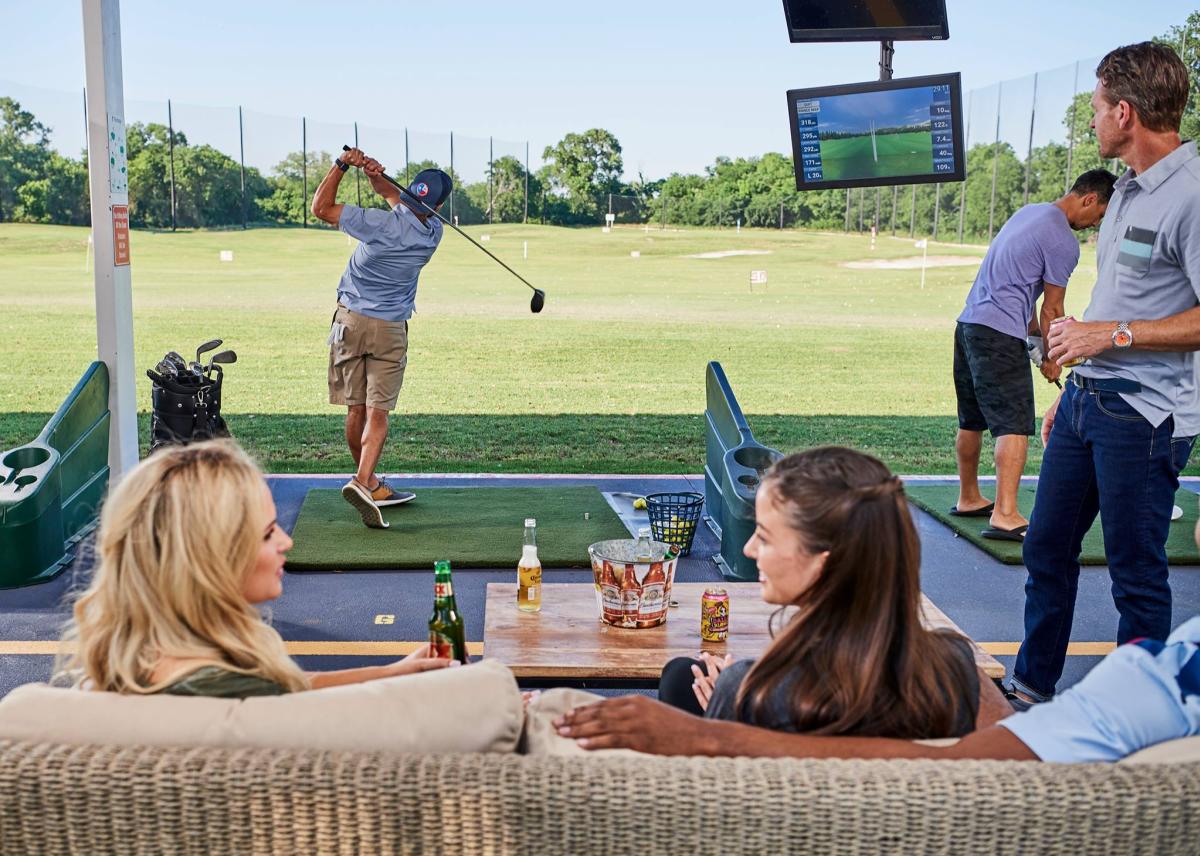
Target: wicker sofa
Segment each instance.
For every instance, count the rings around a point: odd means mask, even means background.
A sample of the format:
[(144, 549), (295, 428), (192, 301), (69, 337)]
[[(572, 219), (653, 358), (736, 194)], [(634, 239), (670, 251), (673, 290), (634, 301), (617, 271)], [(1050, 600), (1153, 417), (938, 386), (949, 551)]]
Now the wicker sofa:
[(311, 853), (418, 854), (773, 854), (777, 853), (880, 854), (1194, 854), (1200, 851), (1200, 764), (1063, 766), (1010, 762), (832, 761), (525, 756), (500, 754), (436, 755), (300, 751), (85, 746), (0, 740), (0, 852), (6, 854), (307, 854)]
[(595, 698), (575, 690), (550, 690), (525, 707), (510, 671), (487, 659), (472, 666), (285, 696), (240, 700), (127, 696), (27, 685), (0, 699), (0, 855), (13, 854), (572, 854), (934, 854), (1194, 854), (1200, 852), (1200, 762), (1152, 763), (1200, 755), (1199, 738), (1152, 747), (1148, 763), (1062, 766), (1038, 763), (661, 758), (620, 751), (590, 754), (556, 734), (551, 723), (563, 710)]

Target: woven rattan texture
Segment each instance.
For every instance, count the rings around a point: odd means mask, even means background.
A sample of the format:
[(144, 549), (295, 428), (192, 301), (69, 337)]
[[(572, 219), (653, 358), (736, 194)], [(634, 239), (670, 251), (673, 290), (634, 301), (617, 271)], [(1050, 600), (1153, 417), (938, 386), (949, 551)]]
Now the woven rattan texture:
[(682, 856), (796, 853), (829, 854), (1156, 854), (1195, 854), (1200, 848), (1200, 764), (1160, 766), (1066, 766), (1003, 762), (894, 762), (721, 759), (541, 758), (505, 755), (388, 755), (258, 750), (104, 748), (0, 741), (0, 853), (9, 854), (491, 854), (678, 854)]

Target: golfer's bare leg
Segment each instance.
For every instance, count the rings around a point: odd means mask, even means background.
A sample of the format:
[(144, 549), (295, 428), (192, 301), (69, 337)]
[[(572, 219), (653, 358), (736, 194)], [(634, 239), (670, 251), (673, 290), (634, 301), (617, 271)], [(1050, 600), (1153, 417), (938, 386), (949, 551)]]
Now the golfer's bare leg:
[(955, 445), (960, 488), (959, 495), (956, 506), (960, 512), (970, 511), (987, 506), (991, 502), (980, 493), (978, 481), (978, 471), (982, 442), (982, 432), (964, 430), (959, 428)]
[(366, 426), (361, 438), (361, 448), (356, 477), (359, 483), (369, 488), (376, 484), (375, 472), (388, 432), (388, 411), (366, 406)]
[(346, 418), (345, 429), (346, 440), (357, 470), (361, 459), (363, 435), (366, 423), (366, 404), (360, 405), (349, 405)]
[(1029, 521), (1020, 514), (1017, 504), (1017, 496), (1027, 456), (1028, 437), (1024, 435), (1009, 434), (998, 437), (996, 441), (995, 456), (997, 479), (995, 508), (991, 516), (990, 522), (993, 527), (1003, 529), (1013, 529), (1023, 525), (1027, 525)]

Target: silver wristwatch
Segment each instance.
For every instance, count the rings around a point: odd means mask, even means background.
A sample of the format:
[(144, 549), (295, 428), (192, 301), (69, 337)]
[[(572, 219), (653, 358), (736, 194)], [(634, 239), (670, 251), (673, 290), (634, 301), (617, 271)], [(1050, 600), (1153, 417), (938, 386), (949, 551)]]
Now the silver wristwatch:
[(1126, 321), (1119, 322), (1111, 337), (1113, 348), (1122, 350), (1131, 348), (1134, 342), (1134, 337), (1130, 327), (1130, 322)]

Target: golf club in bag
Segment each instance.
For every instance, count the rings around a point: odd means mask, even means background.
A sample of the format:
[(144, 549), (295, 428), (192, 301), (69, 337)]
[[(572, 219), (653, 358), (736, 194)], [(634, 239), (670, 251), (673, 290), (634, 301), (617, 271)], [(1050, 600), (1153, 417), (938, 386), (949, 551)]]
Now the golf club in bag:
[[(530, 306), (531, 312), (538, 313), (542, 310), (545, 302), (545, 292), (535, 287), (514, 270), (477, 242), (461, 229), (417, 197), (405, 187), (386, 174), (382, 174), (382, 178), (431, 215), (435, 216), (445, 224), (457, 232), (528, 286), (534, 292)], [(350, 151), (351, 146), (343, 145), (343, 151)]]
[(152, 382), (151, 453), (164, 445), (185, 444), (198, 440), (231, 436), (220, 412), (223, 377), (222, 365), (237, 362), (236, 353), (230, 350), (218, 352), (204, 366), (201, 355), (222, 345), (222, 340), (216, 339), (204, 343), (197, 349), (196, 359), (189, 364), (176, 352), (169, 352), (147, 375)]

